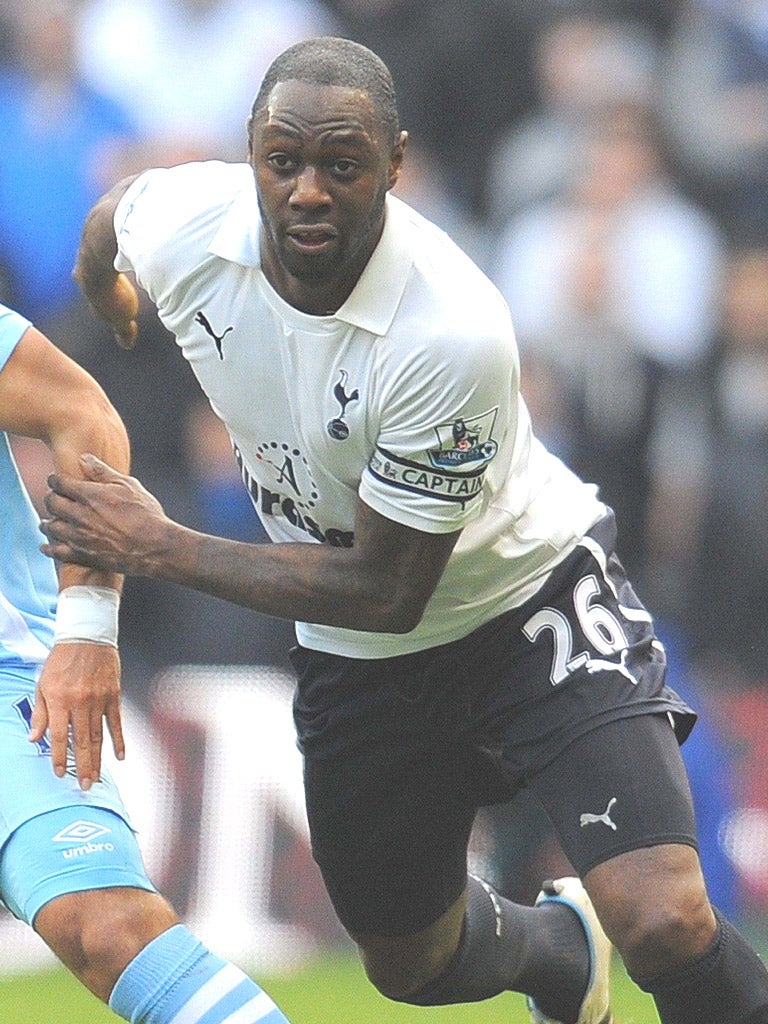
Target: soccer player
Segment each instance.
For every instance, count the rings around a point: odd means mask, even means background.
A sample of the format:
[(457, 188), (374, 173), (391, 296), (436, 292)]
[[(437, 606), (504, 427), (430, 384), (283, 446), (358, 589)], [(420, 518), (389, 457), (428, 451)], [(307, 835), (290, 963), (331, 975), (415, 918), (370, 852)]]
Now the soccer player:
[[(508, 309), (489, 281), (445, 235), (391, 195), (406, 151), (390, 74), (374, 53), (346, 39), (321, 38), (297, 44), (276, 59), (264, 78), (248, 121), (248, 161), (239, 165), (211, 162), (150, 170), (113, 188), (87, 218), (75, 273), (91, 304), (129, 347), (136, 338), (136, 295), (130, 270), (158, 308), (231, 436), (247, 488), (274, 545), (250, 545), (201, 534), (172, 521), (137, 481), (90, 456), (81, 461), (83, 480), (61, 471), (51, 478), (44, 552), (66, 562), (171, 580), (264, 612), (297, 620), (295, 720), (305, 760), (306, 797), (313, 849), (337, 913), (356, 942), (371, 981), (390, 998), (424, 1006), (486, 999), (508, 989), (527, 993), (534, 1022), (609, 1023), (609, 936), (638, 984), (653, 993), (663, 1024), (768, 1022), (768, 975), (757, 954), (708, 901), (699, 861), (690, 795), (678, 747), (693, 725), (694, 714), (664, 683), (665, 653), (614, 552), (614, 517), (596, 495), (536, 440), (519, 389), (519, 363)], [(516, 906), (467, 873), (467, 841), (478, 806), (508, 798), (527, 785), (548, 811), (579, 877), (546, 884), (535, 907)]]
[(119, 469), (128, 469), (128, 443), (123, 425), (98, 384), (19, 314), (0, 304), (0, 776), (0, 897), (14, 915), (30, 924), (81, 982), (132, 1024), (236, 1024), (287, 1024), (286, 1019), (263, 991), (237, 967), (211, 954), (183, 925), (147, 877), (130, 823), (113, 781), (101, 765), (102, 731), (105, 720), (118, 758), (125, 756), (121, 725), (117, 626), (120, 577), (114, 572), (63, 566), (58, 583), (52, 562), (40, 552), (38, 521), (14, 463), (6, 431), (41, 439), (49, 444), (57, 472), (79, 475), (79, 454), (93, 451)]

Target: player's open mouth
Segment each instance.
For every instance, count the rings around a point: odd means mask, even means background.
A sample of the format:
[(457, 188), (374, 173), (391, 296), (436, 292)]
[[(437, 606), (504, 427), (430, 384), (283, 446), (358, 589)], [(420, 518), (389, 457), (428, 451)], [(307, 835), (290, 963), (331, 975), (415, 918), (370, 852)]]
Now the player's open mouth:
[(288, 239), (294, 248), (306, 254), (313, 254), (321, 252), (328, 248), (336, 241), (337, 231), (329, 225), (304, 225), (292, 227), (287, 230)]

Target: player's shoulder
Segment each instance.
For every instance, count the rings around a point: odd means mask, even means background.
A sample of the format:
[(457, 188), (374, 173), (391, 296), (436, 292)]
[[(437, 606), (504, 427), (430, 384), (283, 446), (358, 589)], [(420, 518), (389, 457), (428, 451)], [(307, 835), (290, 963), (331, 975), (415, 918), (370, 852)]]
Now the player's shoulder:
[(506, 331), (509, 326), (509, 311), (505, 300), (489, 277), (447, 233), (405, 203), (399, 202), (393, 208), (399, 230), (408, 235), (408, 243), (413, 263), (412, 281), (430, 307), (429, 314), (456, 324), (468, 326), (474, 334), (479, 326)]
[(406, 333), (426, 339), (439, 348), (441, 340), (448, 348), (460, 346), (467, 354), (476, 351), (479, 357), (490, 349), (508, 350), (514, 346), (514, 334), (508, 306), (498, 289), (480, 267), (440, 228), (404, 203), (398, 203), (393, 210), (396, 225), (407, 248), (412, 267), (397, 319)]
[(115, 212), (114, 226), (118, 244), (118, 255), (115, 265), (118, 270), (132, 269), (155, 301), (168, 286), (184, 281), (208, 258), (209, 248), (227, 214), (239, 196), (255, 189), (252, 173), (247, 164), (230, 164), (219, 161), (207, 161), (153, 169), (139, 175), (124, 194)]
[(126, 192), (118, 208), (117, 218), (123, 227), (128, 219), (139, 217), (144, 213), (146, 222), (157, 225), (162, 222), (207, 219), (226, 209), (240, 192), (253, 185), (253, 176), (248, 164), (210, 160), (149, 169), (139, 174)]

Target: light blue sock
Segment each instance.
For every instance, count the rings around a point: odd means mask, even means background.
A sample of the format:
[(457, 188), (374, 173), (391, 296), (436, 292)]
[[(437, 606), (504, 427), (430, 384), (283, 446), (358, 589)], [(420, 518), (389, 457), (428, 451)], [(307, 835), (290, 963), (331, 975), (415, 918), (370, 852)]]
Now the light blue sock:
[(109, 1005), (114, 1012), (132, 1024), (288, 1024), (287, 1019), (255, 982), (233, 964), (210, 953), (203, 944), (182, 925), (177, 925), (155, 938), (130, 962), (120, 976), (110, 996)]

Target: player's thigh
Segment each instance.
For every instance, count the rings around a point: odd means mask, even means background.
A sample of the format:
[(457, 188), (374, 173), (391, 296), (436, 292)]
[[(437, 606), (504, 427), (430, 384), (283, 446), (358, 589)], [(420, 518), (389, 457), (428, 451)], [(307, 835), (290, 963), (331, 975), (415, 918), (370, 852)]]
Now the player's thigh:
[(101, 777), (86, 794), (79, 788), (74, 767), (74, 760), (70, 749), (67, 771), (63, 778), (56, 778), (51, 767), (50, 745), (46, 736), (36, 743), (29, 742), (28, 737), (39, 670), (0, 668), (0, 781), (0, 848), (14, 830), (26, 821), (44, 812), (68, 805), (101, 806), (125, 817), (125, 810), (119, 794), (108, 770), (104, 769)]
[(599, 725), (570, 744), (549, 764), (529, 779), (528, 785), (543, 805), (554, 825), (566, 854), (582, 878), (598, 865), (629, 851), (668, 844), (687, 846), (697, 850), (695, 819), (690, 788), (674, 730), (666, 714), (638, 714)]
[(0, 896), (13, 915), (33, 926), (42, 908), (59, 897), (85, 891), (121, 888), (132, 888), (154, 892), (155, 888), (147, 875), (134, 832), (123, 818), (114, 812), (98, 806), (78, 804), (62, 807), (34, 816), (14, 830), (0, 852)]
[(306, 757), (305, 784), (313, 854), (319, 866), (338, 917), (353, 936), (409, 937), (430, 928), (462, 896), (466, 883), (467, 846), (476, 808), (461, 786), (461, 755), (452, 756), (443, 749), (410, 742), (400, 745), (389, 740), (337, 758)]

